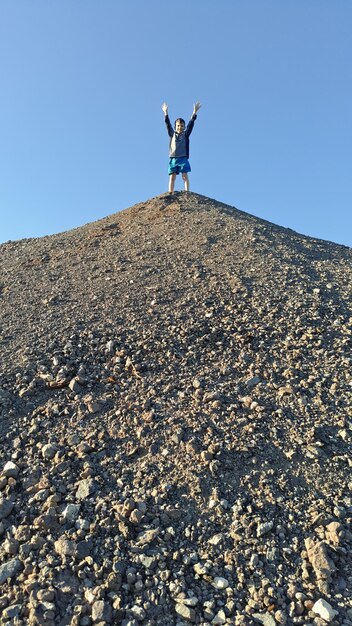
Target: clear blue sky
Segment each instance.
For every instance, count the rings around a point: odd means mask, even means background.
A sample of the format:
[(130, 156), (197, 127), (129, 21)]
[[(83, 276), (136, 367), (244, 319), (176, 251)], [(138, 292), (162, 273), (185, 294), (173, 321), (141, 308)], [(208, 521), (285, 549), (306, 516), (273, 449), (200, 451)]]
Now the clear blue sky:
[[(160, 104), (167, 101), (172, 121), (179, 116), (189, 119), (195, 100), (203, 103), (191, 139), (191, 190), (229, 204), (270, 221), (306, 234), (352, 246), (352, 44), (352, 0), (187, 0), (174, 3), (157, 0), (0, 0), (0, 242), (69, 230), (167, 191), (168, 140)], [(176, 189), (182, 188), (178, 177)]]

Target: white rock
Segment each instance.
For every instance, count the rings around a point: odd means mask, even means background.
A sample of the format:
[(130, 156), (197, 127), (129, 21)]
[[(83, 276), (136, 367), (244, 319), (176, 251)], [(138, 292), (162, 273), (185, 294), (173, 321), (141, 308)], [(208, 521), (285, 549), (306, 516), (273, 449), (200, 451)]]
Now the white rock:
[(62, 513), (64, 520), (67, 521), (65, 520), (72, 522), (76, 520), (78, 516), (80, 508), (80, 505), (74, 504), (68, 504)]
[(255, 619), (254, 620), (264, 625), (265, 626), (276, 626), (276, 624), (275, 620), (272, 615), (269, 614), (271, 613), (261, 613), (263, 614), (257, 613), (255, 613), (251, 616)]
[(259, 523), (257, 529), (257, 537), (260, 537), (264, 535), (270, 531), (273, 527), (273, 521), (269, 521), (271, 522), (261, 523)]
[(55, 455), (58, 450), (57, 445), (48, 443), (43, 446), (41, 451), (43, 458), (48, 459), (53, 459)]
[(228, 580), (222, 577), (215, 577), (213, 581), (213, 586), (217, 589), (221, 590), (222, 589), (226, 589), (229, 585), (229, 584)]
[(213, 619), (211, 623), (217, 626), (220, 626), (226, 624), (226, 615), (224, 611), (225, 610), (220, 609)]
[(321, 599), (317, 600), (312, 608), (312, 611), (317, 614), (323, 619), (328, 622), (332, 621), (334, 618), (338, 613), (337, 611), (333, 609), (329, 603), (325, 600), (321, 598)]
[(115, 344), (113, 340), (111, 340), (106, 343), (106, 348), (108, 352), (112, 353), (114, 349)]
[(223, 536), (222, 532), (211, 537), (208, 541), (211, 545), (217, 546), (221, 544), (223, 541)]
[(5, 465), (2, 474), (7, 477), (12, 477), (16, 478), (17, 477), (19, 472), (19, 468), (16, 464), (11, 461), (8, 461)]

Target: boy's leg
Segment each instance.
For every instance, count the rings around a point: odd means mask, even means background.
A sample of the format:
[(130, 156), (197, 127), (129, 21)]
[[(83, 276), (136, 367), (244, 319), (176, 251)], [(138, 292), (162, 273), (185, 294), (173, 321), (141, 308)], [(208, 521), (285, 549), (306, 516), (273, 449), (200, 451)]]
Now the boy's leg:
[(174, 173), (173, 173), (169, 175), (169, 192), (173, 192), (174, 191), (174, 187), (176, 178), (176, 174)]
[(189, 191), (189, 181), (188, 174), (184, 172), (182, 174), (183, 182), (184, 180), (185, 191)]

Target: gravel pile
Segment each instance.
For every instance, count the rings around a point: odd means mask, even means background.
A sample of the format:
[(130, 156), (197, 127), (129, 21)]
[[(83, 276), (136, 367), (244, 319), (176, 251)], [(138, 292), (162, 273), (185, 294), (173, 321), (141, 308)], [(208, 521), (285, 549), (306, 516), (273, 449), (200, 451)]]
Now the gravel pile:
[(192, 192), (162, 195), (78, 229), (48, 237), (9, 242), (0, 246), (1, 262), (0, 291), (1, 362), (0, 371), (0, 623), (15, 625), (105, 626), (258, 625), (352, 626), (351, 498), (352, 370), (352, 253), (349, 248), (306, 237)]

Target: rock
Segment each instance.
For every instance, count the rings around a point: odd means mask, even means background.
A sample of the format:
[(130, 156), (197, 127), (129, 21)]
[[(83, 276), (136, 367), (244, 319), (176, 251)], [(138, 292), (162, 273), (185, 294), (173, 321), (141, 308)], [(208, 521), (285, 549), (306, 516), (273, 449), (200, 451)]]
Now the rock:
[(203, 576), (207, 574), (208, 572), (208, 567), (203, 563), (197, 562), (199, 563), (195, 563), (193, 567), (196, 574), (200, 575), (198, 576)]
[[(17, 619), (20, 614), (22, 608), (21, 604), (15, 604), (17, 605), (12, 605), (8, 607), (3, 610), (2, 615), (3, 619), (7, 621), (10, 620), (10, 621), (15, 619), (16, 617)], [(14, 623), (13, 621), (11, 622)]]
[(43, 458), (48, 459), (48, 460), (53, 459), (55, 455), (58, 450), (57, 446), (54, 444), (48, 443), (43, 446), (41, 451), (42, 453)]
[(93, 400), (89, 402), (88, 402), (87, 406), (89, 413), (94, 414), (98, 413), (101, 409), (101, 404), (99, 401), (95, 401)]
[(138, 605), (135, 605), (131, 607), (130, 611), (134, 618), (138, 620), (136, 621), (142, 621), (145, 619), (146, 615), (146, 611), (142, 607)]
[(175, 609), (176, 613), (185, 620), (189, 622), (195, 623), (196, 621), (196, 613), (194, 609), (183, 604), (180, 603), (176, 604)]
[(64, 510), (63, 509), (62, 516), (64, 521), (75, 522), (78, 517), (80, 509), (80, 505), (78, 504), (68, 504)]
[(276, 624), (275, 620), (271, 614), (269, 613), (253, 613), (252, 618), (256, 621), (264, 625), (265, 626), (276, 626)]
[(305, 546), (308, 554), (308, 558), (318, 579), (330, 579), (335, 570), (334, 562), (329, 558), (327, 550), (328, 546), (324, 541), (316, 542), (310, 538), (305, 539)]
[(81, 393), (82, 391), (82, 387), (80, 383), (78, 382), (77, 378), (73, 378), (69, 383), (68, 387), (69, 385), (70, 390), (77, 394)]
[(11, 461), (8, 461), (5, 465), (3, 469), (2, 474), (7, 477), (12, 477), (16, 478), (18, 476), (19, 472), (19, 468), (16, 464)]
[(94, 493), (96, 489), (96, 485), (95, 480), (89, 477), (78, 482), (78, 487), (76, 493), (76, 498), (79, 500), (84, 500)]
[(8, 517), (12, 511), (14, 507), (14, 503), (11, 499), (0, 496), (0, 520), (4, 519)]
[(273, 522), (271, 519), (271, 521), (263, 523), (259, 523), (257, 529), (257, 537), (260, 537), (268, 533), (273, 527)]
[(220, 609), (211, 622), (214, 626), (222, 625), (226, 624), (227, 621), (225, 611), (222, 609)]
[(254, 376), (246, 381), (246, 383), (247, 387), (252, 388), (250, 387), (254, 387), (257, 385), (261, 382), (261, 380), (259, 376)]
[(224, 539), (224, 537), (222, 533), (219, 533), (213, 536), (208, 540), (209, 544), (216, 546), (217, 546), (221, 545)]
[(322, 599), (317, 600), (313, 606), (312, 611), (328, 622), (332, 621), (337, 614), (338, 616), (338, 611), (334, 610), (331, 606), (326, 600), (321, 598)]
[(333, 521), (326, 526), (326, 531), (328, 539), (335, 545), (339, 545), (341, 541), (343, 531), (342, 530), (341, 522)]
[(0, 566), (0, 585), (2, 585), (8, 578), (12, 578), (20, 572), (23, 568), (23, 563), (18, 559), (14, 558)]
[(75, 554), (76, 550), (76, 544), (74, 541), (68, 540), (64, 538), (61, 538), (55, 542), (54, 546), (56, 553), (62, 556), (67, 556)]
[(215, 577), (213, 581), (213, 585), (216, 589), (221, 590), (226, 589), (229, 585), (229, 584), (228, 580), (222, 577)]
[(102, 600), (98, 600), (93, 603), (92, 608), (92, 617), (93, 623), (104, 622), (111, 623), (112, 617), (112, 609), (110, 605), (106, 602)]

